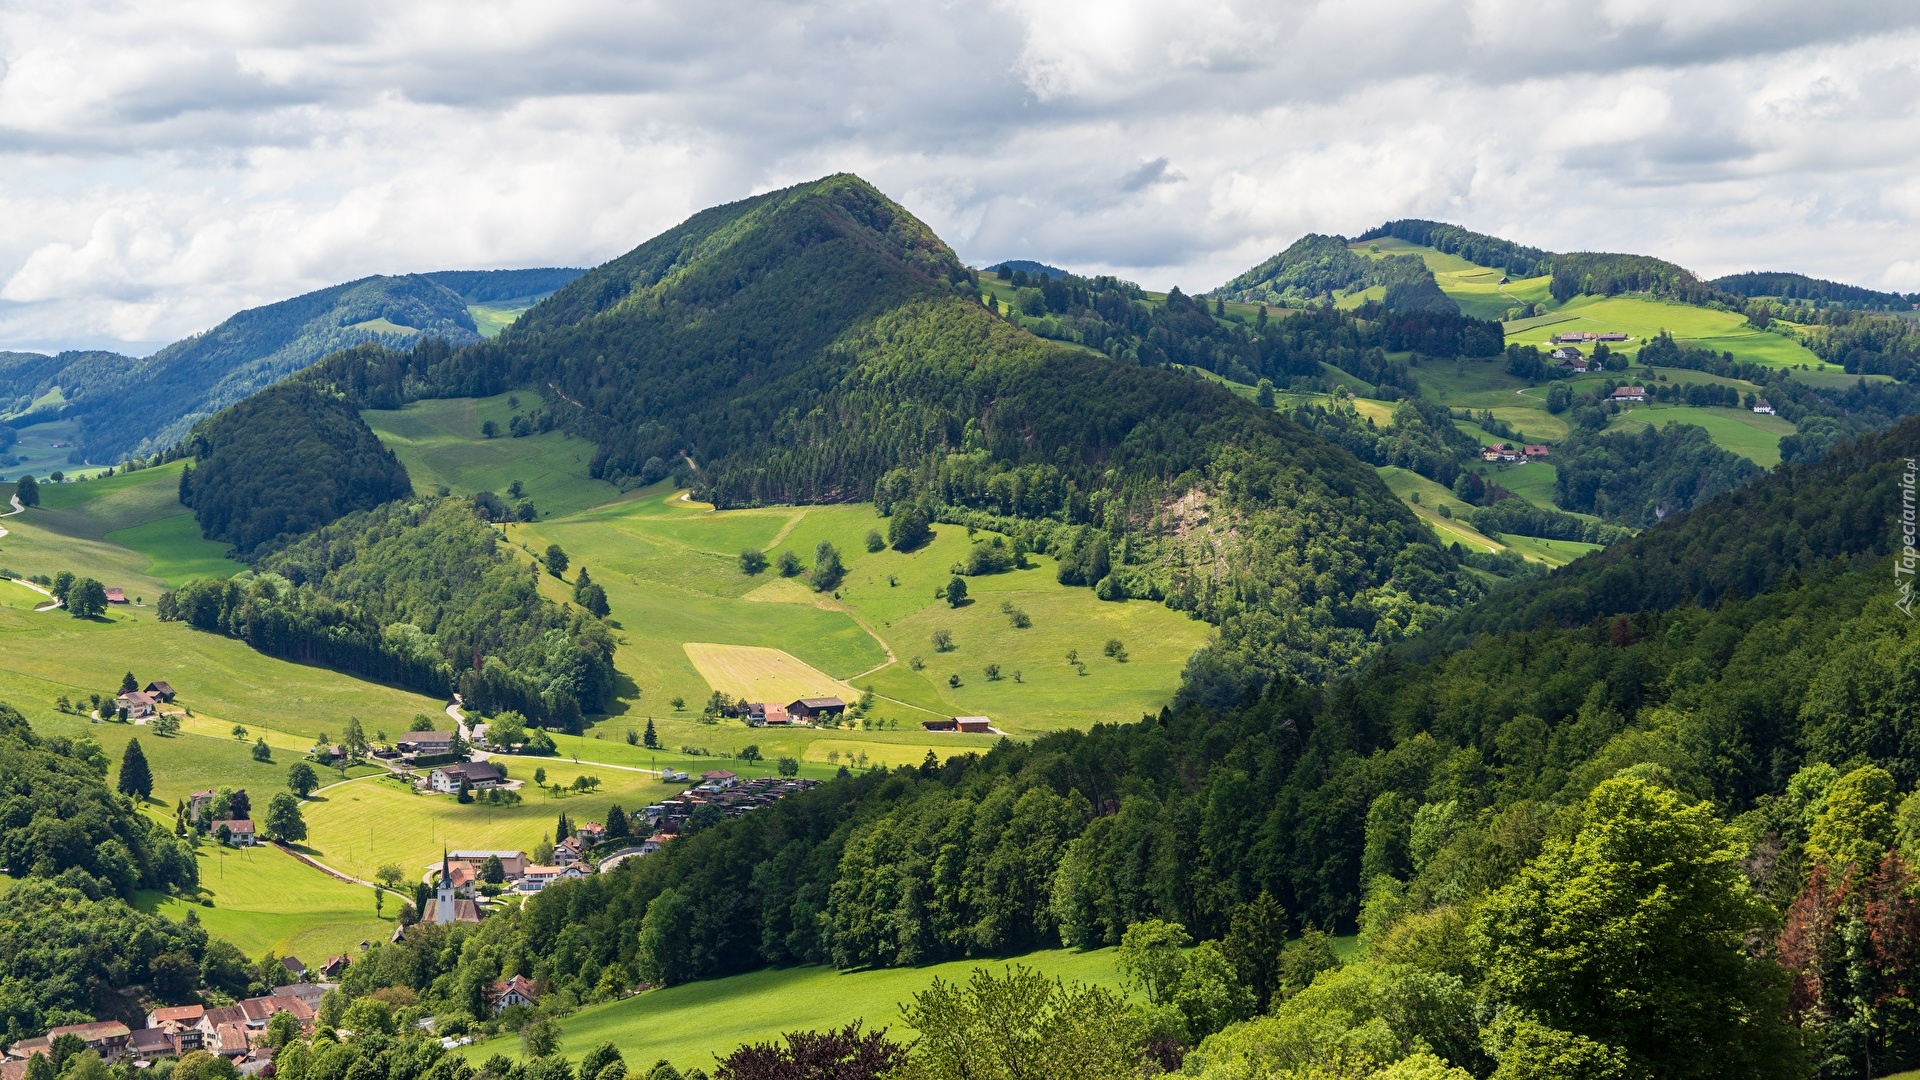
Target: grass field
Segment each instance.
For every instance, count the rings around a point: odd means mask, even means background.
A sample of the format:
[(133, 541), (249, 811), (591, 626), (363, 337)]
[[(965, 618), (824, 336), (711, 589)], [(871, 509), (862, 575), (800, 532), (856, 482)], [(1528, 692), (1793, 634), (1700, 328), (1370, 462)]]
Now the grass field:
[(1601, 550), (1602, 545), (1582, 543), (1577, 541), (1551, 540), (1502, 533), (1500, 539), (1512, 550), (1531, 560), (1538, 561), (1554, 567), (1564, 565), (1592, 551)]
[[(41, 486), (41, 506), (3, 520), (10, 535), (0, 539), (0, 564), (23, 574), (53, 574), (65, 568), (152, 599), (165, 589), (193, 577), (230, 575), (245, 567), (225, 558), (227, 545), (202, 538), (189, 510), (176, 500), (182, 461), (152, 469), (101, 479)], [(0, 502), (12, 494), (14, 484), (0, 485)]]
[(1461, 257), (1391, 237), (1383, 237), (1372, 241), (1351, 244), (1349, 249), (1361, 254), (1373, 254), (1377, 257), (1399, 254), (1418, 254), (1432, 271), (1441, 290), (1458, 304), (1464, 314), (1475, 318), (1498, 320), (1503, 318), (1507, 310), (1521, 303), (1549, 301), (1549, 278), (1545, 276), (1500, 284), (1501, 270), (1479, 266)]
[[(770, 1041), (789, 1031), (822, 1030), (860, 1020), (871, 1028), (889, 1028), (893, 1038), (908, 1042), (915, 1033), (902, 1025), (899, 1006), (937, 979), (963, 983), (978, 966), (996, 970), (1015, 962), (1063, 979), (1121, 987), (1113, 948), (1094, 951), (1048, 950), (1006, 960), (969, 960), (917, 967), (842, 972), (825, 966), (771, 969), (646, 992), (624, 1000), (583, 1009), (564, 1019), (561, 1052), (576, 1063), (592, 1047), (608, 1041), (620, 1049), (631, 1071), (665, 1058), (684, 1071), (696, 1067), (711, 1072), (717, 1058), (744, 1043)], [(520, 1057), (519, 1038), (509, 1036), (465, 1047), (460, 1052), (475, 1064), (494, 1054)]]
[(847, 696), (851, 691), (848, 686), (801, 662), (782, 650), (760, 647), (687, 642), (683, 647), (691, 663), (709, 685), (736, 698), (765, 702), (786, 702), (805, 697)]
[(336, 954), (355, 954), (361, 940), (384, 941), (392, 932), (400, 901), (389, 894), (383, 917), (376, 917), (373, 889), (346, 883), (302, 864), (271, 845), (239, 849), (203, 842), (198, 855), (202, 890), (214, 900), (212, 907), (159, 893), (141, 893), (136, 902), (139, 909), (181, 919), (193, 912), (212, 935), (232, 942), (251, 958), (271, 950), (279, 956), (296, 955), (313, 967)]
[[(572, 513), (618, 498), (618, 489), (586, 475), (593, 445), (556, 431), (514, 439), (507, 434), (511, 416), (543, 407), (542, 399), (531, 391), (485, 398), (464, 398), (416, 402), (398, 410), (366, 410), (361, 415), (405, 465), (417, 491), (431, 492), (441, 485), (462, 496), (488, 489), (504, 496), (516, 479), (543, 517)], [(483, 439), (480, 426), (490, 420), (498, 426), (499, 438)], [(520, 401), (517, 409), (510, 404), (510, 398)]]
[[(528, 785), (518, 806), (461, 805), (451, 796), (421, 794), (399, 781), (376, 776), (333, 787), (311, 799), (304, 810), (309, 829), (307, 845), (315, 859), (359, 877), (371, 878), (382, 864), (397, 865), (414, 881), (438, 858), (443, 847), (530, 850), (543, 839), (551, 841), (556, 818), (562, 811), (575, 821), (604, 821), (607, 808), (616, 803), (631, 811), (686, 789), (684, 784), (665, 785), (651, 774), (555, 758), (495, 757), (491, 760), (505, 765), (511, 778), (532, 781), (536, 769), (545, 769), (550, 782), (568, 783), (577, 775), (596, 775), (604, 783), (594, 793), (555, 798)], [(745, 772), (733, 762), (707, 764)]]
[[(18, 429), (18, 440), (8, 452), (19, 461), (18, 465), (5, 470), (7, 479), (22, 474), (30, 474), (44, 481), (51, 472), (58, 471), (69, 477), (92, 476), (104, 471), (104, 466), (93, 466), (70, 463), (71, 443), (78, 433), (78, 420), (66, 419), (32, 424)], [(28, 409), (56, 407), (64, 401), (57, 389), (32, 404)]]
[(1554, 334), (1578, 330), (1598, 332), (1617, 331), (1631, 335), (1633, 340), (1613, 346), (1614, 350), (1637, 354), (1641, 342), (1664, 329), (1681, 341), (1732, 354), (1736, 359), (1776, 367), (1798, 367), (1804, 363), (1812, 372), (1822, 370), (1824, 364), (1796, 340), (1750, 327), (1742, 315), (1657, 300), (1642, 296), (1625, 295), (1610, 297), (1578, 296), (1560, 306), (1557, 313), (1573, 317), (1550, 325), (1537, 325), (1508, 334), (1508, 343), (1545, 345)]
[(480, 335), (488, 339), (496, 337), (522, 314), (531, 307), (532, 303), (507, 302), (500, 304), (480, 304), (468, 305), (467, 309)]
[(1750, 459), (1764, 468), (1770, 468), (1780, 462), (1779, 442), (1782, 436), (1794, 433), (1794, 425), (1779, 417), (1753, 413), (1746, 409), (1706, 408), (1651, 403), (1628, 410), (1609, 424), (1609, 429), (1630, 430), (1676, 423), (1690, 424), (1706, 429), (1717, 446)]

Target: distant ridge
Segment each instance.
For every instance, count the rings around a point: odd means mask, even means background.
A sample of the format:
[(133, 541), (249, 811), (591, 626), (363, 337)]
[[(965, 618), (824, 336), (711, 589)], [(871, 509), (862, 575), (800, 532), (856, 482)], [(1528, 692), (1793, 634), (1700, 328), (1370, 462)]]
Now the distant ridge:
[(1766, 272), (1750, 271), (1714, 279), (1709, 284), (1730, 293), (1745, 297), (1768, 297), (1825, 302), (1872, 309), (1910, 310), (1914, 304), (1920, 303), (1920, 292), (1905, 295), (1895, 292), (1884, 292), (1790, 272)]
[[(143, 360), (108, 352), (68, 352), (49, 357), (30, 353), (0, 354), (0, 412), (15, 426), (62, 418), (78, 419), (75, 458), (100, 463), (165, 449), (180, 441), (199, 419), (239, 401), (335, 351), (372, 341), (403, 350), (434, 337), (459, 346), (482, 339), (468, 307), (517, 301), (523, 307), (557, 290), (585, 272), (565, 267), (499, 271), (454, 271), (363, 278), (238, 313), (210, 330), (176, 342)], [(61, 392), (55, 404), (32, 406), (57, 388)]]
[(985, 268), (985, 272), (1005, 277), (1017, 270), (1030, 275), (1043, 275), (1050, 278), (1062, 278), (1071, 276), (1070, 272), (1050, 265), (1030, 260), (1007, 260)]

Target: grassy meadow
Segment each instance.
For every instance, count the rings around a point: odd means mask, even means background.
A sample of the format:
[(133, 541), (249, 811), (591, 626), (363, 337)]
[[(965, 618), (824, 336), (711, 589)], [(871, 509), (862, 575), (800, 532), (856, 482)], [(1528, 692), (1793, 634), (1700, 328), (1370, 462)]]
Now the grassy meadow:
[[(404, 464), (417, 491), (431, 492), (442, 485), (460, 496), (489, 490), (504, 496), (517, 479), (542, 516), (574, 513), (619, 497), (619, 490), (587, 475), (593, 445), (557, 431), (517, 438), (510, 437), (508, 425), (514, 413), (525, 415), (542, 406), (542, 398), (531, 392), (483, 397), (416, 402), (398, 410), (365, 410), (361, 415)], [(482, 424), (492, 420), (500, 433), (493, 439), (482, 437)]]
[(392, 934), (400, 901), (389, 894), (381, 916), (376, 916), (373, 889), (349, 884), (307, 866), (271, 845), (239, 849), (203, 842), (198, 854), (202, 892), (213, 901), (212, 907), (161, 893), (139, 893), (135, 906), (179, 920), (193, 913), (212, 935), (232, 942), (251, 958), (272, 951), (279, 956), (296, 955), (313, 967), (335, 954), (356, 954), (359, 941), (383, 941)]
[[(716, 1059), (744, 1043), (775, 1041), (785, 1032), (840, 1027), (859, 1019), (869, 1028), (889, 1028), (894, 1039), (910, 1040), (915, 1032), (901, 1024), (900, 1006), (937, 979), (963, 984), (977, 967), (998, 970), (1008, 963), (1022, 964), (1057, 978), (1121, 987), (1114, 948), (1093, 951), (1047, 950), (1005, 960), (964, 960), (918, 967), (844, 971), (823, 967), (771, 969), (649, 991), (618, 1001), (584, 1008), (564, 1020), (560, 1051), (574, 1063), (600, 1043), (611, 1042), (621, 1051), (630, 1069), (649, 1067), (655, 1060), (668, 1059), (683, 1071), (696, 1067), (711, 1072)], [(507, 1036), (468, 1046), (458, 1051), (476, 1064), (495, 1054), (520, 1057), (519, 1037)]]

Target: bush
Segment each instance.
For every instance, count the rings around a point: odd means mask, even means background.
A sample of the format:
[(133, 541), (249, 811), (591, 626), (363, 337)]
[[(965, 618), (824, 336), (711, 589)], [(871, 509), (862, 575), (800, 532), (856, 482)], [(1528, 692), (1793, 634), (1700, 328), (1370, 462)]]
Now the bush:
[(768, 559), (764, 553), (756, 549), (743, 549), (739, 556), (739, 562), (742, 573), (750, 576), (758, 574), (764, 571), (768, 565)]
[(776, 562), (779, 573), (784, 577), (791, 577), (796, 576), (803, 572), (804, 568), (796, 555), (790, 550), (782, 550), (777, 558)]

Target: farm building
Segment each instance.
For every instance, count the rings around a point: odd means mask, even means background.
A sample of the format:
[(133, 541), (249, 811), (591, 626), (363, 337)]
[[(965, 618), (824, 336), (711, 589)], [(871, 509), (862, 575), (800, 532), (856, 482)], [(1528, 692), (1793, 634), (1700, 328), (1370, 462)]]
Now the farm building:
[(1604, 342), (1624, 342), (1629, 340), (1629, 335), (1622, 332), (1608, 332), (1597, 335), (1597, 340)]
[(1756, 399), (1752, 407), (1752, 413), (1761, 414), (1774, 415), (1776, 411), (1774, 407), (1764, 398)]
[(952, 719), (938, 719), (934, 720), (923, 721), (923, 728), (928, 731), (957, 731), (957, 722)]
[(845, 712), (847, 703), (836, 697), (801, 698), (788, 704), (785, 709), (793, 719), (811, 721), (823, 716), (838, 716)]
[(776, 703), (754, 703), (749, 706), (749, 711), (747, 719), (750, 726), (787, 726), (793, 722), (786, 706)]
[(1615, 389), (1608, 400), (1618, 402), (1643, 402), (1647, 400), (1647, 394), (1644, 386), (1622, 386)]
[(990, 718), (983, 716), (964, 716), (955, 718), (955, 724), (958, 731), (962, 733), (991, 733), (991, 727)]
[(428, 786), (432, 791), (444, 794), (455, 794), (459, 792), (463, 779), (469, 788), (484, 788), (499, 785), (505, 778), (497, 767), (488, 762), (467, 762), (436, 767), (429, 773)]
[(1550, 454), (1550, 448), (1542, 444), (1527, 444), (1524, 449), (1524, 455), (1529, 460), (1539, 460), (1547, 458)]
[(1499, 463), (1510, 463), (1524, 460), (1523, 455), (1508, 444), (1500, 443), (1485, 447), (1481, 454), (1484, 461)]
[(1563, 345), (1552, 350), (1549, 357), (1556, 361), (1577, 361), (1582, 359), (1582, 354), (1579, 349)]
[(134, 691), (116, 696), (116, 708), (126, 710), (128, 717), (136, 720), (149, 718), (155, 715), (157, 703), (154, 698), (141, 691)]
[(116, 587), (111, 587), (104, 590), (107, 601), (111, 604), (128, 604), (129, 602), (125, 594), (123, 589)]
[(157, 680), (147, 683), (142, 692), (157, 701), (170, 703), (174, 701), (176, 692), (167, 681)]

